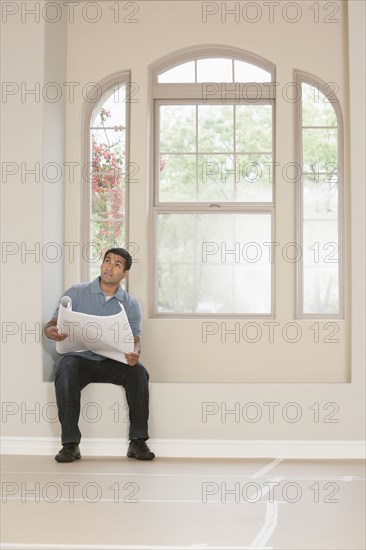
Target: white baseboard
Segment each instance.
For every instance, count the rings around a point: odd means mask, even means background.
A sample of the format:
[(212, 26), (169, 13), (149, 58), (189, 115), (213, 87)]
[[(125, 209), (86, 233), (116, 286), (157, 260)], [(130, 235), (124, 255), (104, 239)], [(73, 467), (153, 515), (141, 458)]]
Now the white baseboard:
[[(324, 440), (209, 440), (187, 439), (172, 440), (164, 439), (150, 439), (148, 444), (158, 457), (191, 458), (282, 458), (305, 459), (362, 459), (366, 457), (365, 441), (359, 440), (328, 441)], [(0, 439), (1, 445), (1, 454), (30, 455), (53, 455), (60, 449), (60, 442), (58, 438), (44, 437), (3, 437)], [(80, 444), (82, 456), (126, 456), (128, 440), (120, 438), (84, 438)]]

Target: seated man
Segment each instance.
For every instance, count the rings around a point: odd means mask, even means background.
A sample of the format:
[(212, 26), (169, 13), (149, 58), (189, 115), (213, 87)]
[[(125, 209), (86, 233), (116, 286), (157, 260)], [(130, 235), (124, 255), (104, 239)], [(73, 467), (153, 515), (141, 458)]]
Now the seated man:
[[(99, 277), (89, 283), (75, 284), (63, 294), (72, 298), (72, 311), (95, 315), (106, 316), (118, 314), (121, 310), (120, 303), (123, 305), (134, 337), (134, 353), (125, 353), (127, 364), (86, 351), (63, 354), (57, 363), (55, 387), (59, 418), (62, 429), (62, 448), (54, 458), (59, 462), (71, 462), (81, 458), (79, 447), (81, 435), (78, 425), (80, 406), (81, 390), (91, 382), (107, 382), (124, 386), (129, 410), (130, 423), (129, 434), (130, 441), (127, 456), (141, 460), (152, 460), (155, 455), (150, 450), (145, 441), (149, 438), (148, 433), (149, 396), (148, 389), (149, 374), (139, 360), (142, 313), (140, 303), (123, 289), (120, 283), (128, 274), (133, 261), (130, 254), (122, 248), (111, 248), (105, 253)], [(63, 340), (69, 336), (64, 333), (59, 333), (57, 327), (58, 307), (52, 318), (44, 327), (45, 336), (55, 341)]]

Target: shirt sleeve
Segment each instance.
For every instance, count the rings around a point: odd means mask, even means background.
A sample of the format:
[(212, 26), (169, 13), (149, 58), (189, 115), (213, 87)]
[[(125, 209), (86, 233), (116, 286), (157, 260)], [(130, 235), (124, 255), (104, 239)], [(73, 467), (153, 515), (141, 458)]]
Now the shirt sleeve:
[(62, 298), (62, 297), (67, 296), (69, 296), (72, 300), (74, 305), (75, 300), (77, 296), (77, 291), (74, 285), (64, 292), (60, 299), (58, 300), (58, 304), (54, 312), (53, 316), (54, 318), (58, 318), (59, 309), (59, 305)]
[(136, 299), (133, 299), (130, 305), (129, 311), (127, 315), (133, 336), (141, 336), (142, 332), (142, 311), (141, 307), (139, 303)]

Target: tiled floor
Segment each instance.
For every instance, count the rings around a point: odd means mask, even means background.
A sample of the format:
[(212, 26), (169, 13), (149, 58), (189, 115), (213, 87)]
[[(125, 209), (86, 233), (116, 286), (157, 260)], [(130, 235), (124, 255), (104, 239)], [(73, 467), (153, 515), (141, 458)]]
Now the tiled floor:
[(365, 550), (365, 463), (359, 460), (331, 460), (213, 459), (177, 459), (159, 458), (152, 462), (141, 462), (125, 458), (86, 457), (72, 464), (57, 464), (51, 456), (2, 456), (2, 549), (71, 550), (75, 549), (110, 550), (238, 549), (309, 550)]

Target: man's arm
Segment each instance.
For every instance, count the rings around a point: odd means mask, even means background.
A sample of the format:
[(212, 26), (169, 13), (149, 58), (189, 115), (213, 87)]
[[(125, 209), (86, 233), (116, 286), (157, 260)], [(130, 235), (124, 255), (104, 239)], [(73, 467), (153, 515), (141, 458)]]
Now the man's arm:
[(43, 330), (46, 337), (52, 340), (57, 341), (61, 341), (67, 338), (68, 334), (64, 333), (59, 333), (58, 329), (57, 328), (57, 319), (58, 318), (54, 317), (44, 326)]

